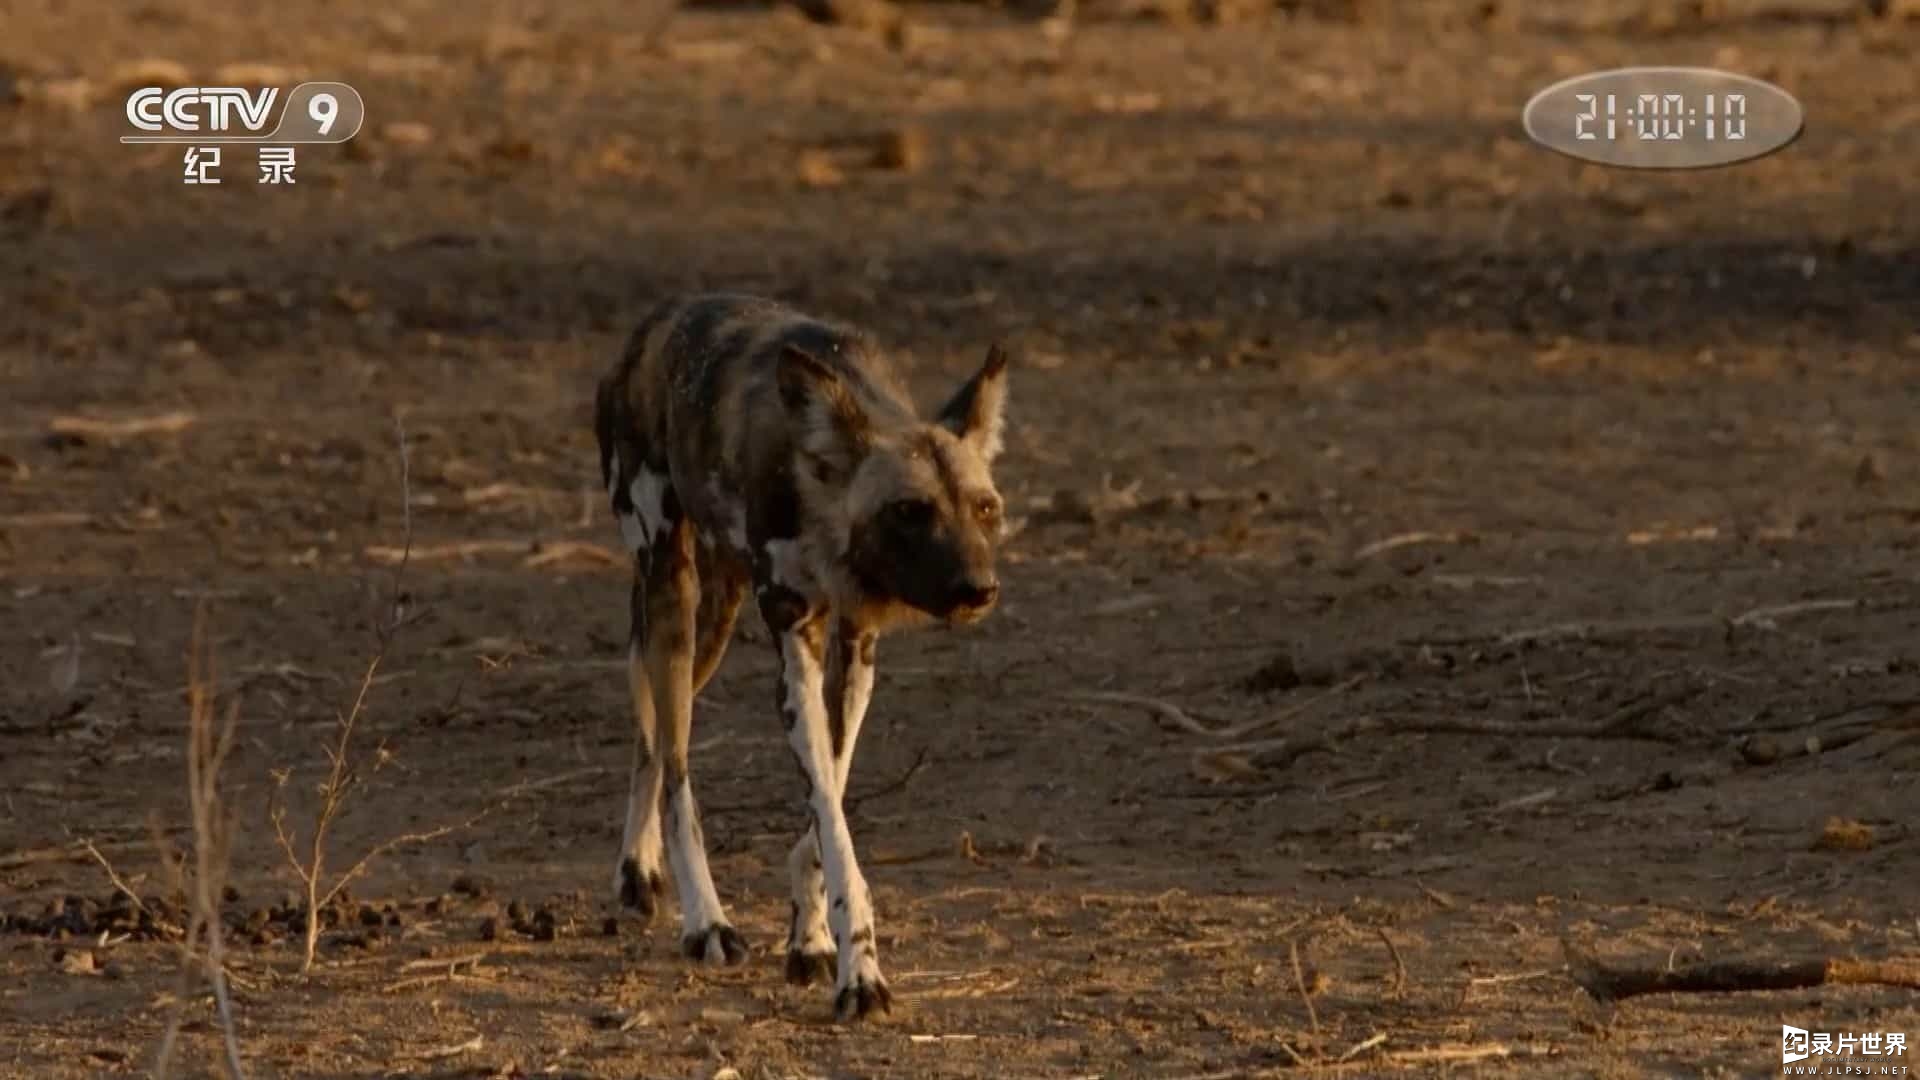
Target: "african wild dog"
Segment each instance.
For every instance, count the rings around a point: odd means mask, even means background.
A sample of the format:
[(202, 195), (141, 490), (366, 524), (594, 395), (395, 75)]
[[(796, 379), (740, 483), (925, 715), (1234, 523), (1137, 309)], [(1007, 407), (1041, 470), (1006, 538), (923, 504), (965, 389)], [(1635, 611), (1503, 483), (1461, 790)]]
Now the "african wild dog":
[(711, 883), (687, 759), (693, 700), (720, 662), (749, 584), (781, 660), (776, 704), (808, 788), (809, 827), (788, 856), (792, 895), (785, 977), (798, 986), (834, 974), (836, 1014), (843, 1020), (890, 1008), (890, 993), (879, 969), (871, 905), (841, 804), (855, 743), (871, 695), (876, 641), (883, 632), (908, 625), (973, 623), (989, 614), (1000, 591), (995, 566), (1004, 509), (989, 468), (1000, 450), (1008, 361), (998, 344), (931, 422), (920, 418), (882, 351), (862, 332), (753, 296), (717, 294), (673, 298), (646, 315), (596, 392), (596, 427), (603, 479), (624, 539), (634, 554), (628, 676), (637, 733), (624, 837), (615, 882), (620, 901), (650, 919), (663, 885), (661, 841), (679, 896), (684, 954), (711, 964), (739, 964), (748, 952)]

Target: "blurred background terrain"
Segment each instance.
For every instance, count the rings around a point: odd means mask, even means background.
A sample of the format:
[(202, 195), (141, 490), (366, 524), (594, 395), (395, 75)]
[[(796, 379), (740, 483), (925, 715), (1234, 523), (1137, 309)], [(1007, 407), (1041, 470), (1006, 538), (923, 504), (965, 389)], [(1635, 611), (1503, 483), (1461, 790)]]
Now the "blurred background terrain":
[[(1593, 1002), (1570, 980), (1562, 937), (1617, 963), (1913, 954), (1919, 637), (1920, 438), (1914, 423), (1920, 356), (1920, 26), (1895, 3), (1099, 0), (1043, 7), (807, 0), (805, 8), (608, 2), (273, 4), (4, 0), (0, 20), (0, 613), (0, 1072), (42, 1078), (143, 1072), (174, 1003), (176, 952), (150, 933), (119, 940), (112, 887), (85, 840), (139, 893), (168, 892), (149, 822), (182, 839), (185, 652), (195, 602), (208, 601), (222, 699), (241, 708), (225, 784), (237, 821), (229, 900), (239, 1041), (258, 1076), (1067, 1077), (1305, 1075), (1366, 1043), (1327, 1075), (1753, 1076), (1773, 1068), (1776, 1026), (1920, 1033), (1912, 997), (1865, 989)], [(969, 632), (889, 640), (851, 788), (896, 1017), (850, 1032), (777, 974), (800, 792), (766, 700), (773, 660), (751, 624), (699, 707), (693, 765), (719, 890), (758, 952), (745, 970), (691, 971), (676, 955), (673, 912), (650, 933), (608, 917), (629, 750), (622, 655), (628, 596), (587, 422), (592, 385), (647, 304), (691, 287), (763, 291), (869, 326), (896, 349), (928, 403), (1002, 338), (1019, 356), (1002, 484), (1019, 525), (1002, 613)], [(1529, 144), (1518, 115), (1536, 89), (1583, 71), (1651, 62), (1712, 65), (1778, 82), (1807, 106), (1806, 134), (1784, 153), (1714, 172), (1656, 176), (1585, 166)], [(411, 621), (370, 690), (359, 745), (388, 754), (335, 825), (339, 865), (396, 834), (485, 819), (379, 858), (338, 909), (309, 982), (285, 927), (297, 887), (265, 812), (276, 789), (305, 814), (329, 738), (376, 646), (369, 628), (405, 534), (395, 416), (408, 434)], [(299, 147), (293, 187), (256, 184), (251, 150), (228, 147), (218, 187), (183, 185), (181, 148), (123, 146), (125, 93), (140, 85), (280, 85), (348, 81), (370, 114), (352, 144)], [(188, 1073), (213, 1075), (214, 1014), (202, 994), (185, 1003)]]

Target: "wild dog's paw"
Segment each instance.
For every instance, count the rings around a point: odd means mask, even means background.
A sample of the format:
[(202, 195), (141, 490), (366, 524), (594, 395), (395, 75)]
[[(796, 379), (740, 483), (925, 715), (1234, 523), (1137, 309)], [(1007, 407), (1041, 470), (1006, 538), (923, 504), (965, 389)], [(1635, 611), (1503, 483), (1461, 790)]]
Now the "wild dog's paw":
[(876, 974), (856, 976), (849, 984), (841, 988), (836, 995), (835, 1008), (836, 1018), (843, 1023), (861, 1020), (873, 1012), (890, 1013), (892, 1004), (891, 993), (884, 979)]
[(629, 857), (621, 862), (617, 876), (617, 889), (620, 905), (635, 912), (642, 924), (651, 922), (659, 907), (659, 900), (664, 897), (666, 885), (663, 877), (657, 869), (642, 870), (637, 860)]
[(702, 930), (684, 934), (681, 939), (682, 952), (687, 958), (713, 966), (736, 966), (746, 961), (749, 951), (746, 941), (732, 926), (722, 923)]
[(836, 977), (836, 958), (832, 951), (809, 952), (803, 949), (789, 948), (786, 954), (785, 969), (786, 982), (795, 986), (804, 987), (816, 982), (831, 983)]

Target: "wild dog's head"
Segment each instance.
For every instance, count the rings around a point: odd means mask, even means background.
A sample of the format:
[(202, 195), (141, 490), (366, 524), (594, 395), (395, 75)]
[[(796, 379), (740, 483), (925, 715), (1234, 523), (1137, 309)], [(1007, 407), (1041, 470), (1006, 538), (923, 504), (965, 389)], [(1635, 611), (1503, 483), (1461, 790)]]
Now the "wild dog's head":
[(977, 622), (993, 609), (1000, 590), (996, 556), (1004, 533), (1004, 507), (990, 468), (1001, 451), (1008, 357), (996, 344), (979, 370), (957, 389), (930, 422), (888, 403), (865, 400), (832, 369), (800, 349), (790, 348), (782, 356), (778, 375), (781, 397), (797, 426), (798, 476), (807, 514), (825, 528), (832, 556), (840, 561), (851, 599), (867, 609), (965, 623)]

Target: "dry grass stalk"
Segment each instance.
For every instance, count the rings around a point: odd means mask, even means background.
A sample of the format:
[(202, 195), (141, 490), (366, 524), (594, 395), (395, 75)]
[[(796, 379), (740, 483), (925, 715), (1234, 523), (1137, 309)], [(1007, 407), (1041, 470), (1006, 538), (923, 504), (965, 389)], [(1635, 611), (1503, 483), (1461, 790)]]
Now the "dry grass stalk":
[[(154, 829), (154, 842), (178, 891), (188, 899), (188, 926), (181, 940), (182, 1000), (196, 966), (204, 974), (214, 993), (225, 1056), (224, 1064), (230, 1080), (241, 1080), (244, 1076), (234, 1024), (219, 906), (226, 882), (232, 838), (232, 814), (224, 805), (219, 788), (219, 773), (234, 744), (239, 702), (231, 702), (223, 720), (216, 724), (213, 687), (215, 683), (211, 654), (206, 642), (204, 601), (196, 607), (189, 658), (188, 790), (193, 842), (190, 853), (176, 853), (161, 829)], [(177, 1008), (163, 1035), (154, 1070), (155, 1077), (166, 1077), (177, 1044), (181, 1021)], [(107, 868), (118, 889), (133, 895), (95, 848), (88, 849)]]
[(1397, 947), (1384, 928), (1377, 928), (1377, 934), (1385, 946), (1394, 966), (1394, 976), (1389, 992), (1390, 998), (1397, 1000), (1403, 997), (1408, 983), (1408, 971), (1403, 958)]
[(1296, 990), (1304, 1005), (1309, 1019), (1317, 1053), (1322, 1040), (1321, 1026), (1299, 955), (1298, 938), (1289, 941), (1289, 957)]

